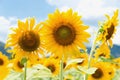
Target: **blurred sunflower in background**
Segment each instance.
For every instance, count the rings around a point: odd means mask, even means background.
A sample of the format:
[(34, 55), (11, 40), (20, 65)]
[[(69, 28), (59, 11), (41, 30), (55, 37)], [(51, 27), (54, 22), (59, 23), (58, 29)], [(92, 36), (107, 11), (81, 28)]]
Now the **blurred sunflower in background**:
[(20, 58), (16, 58), (12, 60), (13, 66), (12, 65), (13, 70), (15, 70), (17, 72), (22, 72), (24, 67), (24, 64), (21, 63), (21, 59)]
[(0, 80), (4, 80), (9, 74), (10, 71), (9, 68), (5, 67), (2, 67), (2, 70), (0, 67)]
[(88, 29), (88, 26), (84, 25), (82, 21), (81, 20), (81, 16), (78, 16), (77, 12), (73, 12), (72, 9), (69, 10), (65, 12), (61, 12), (57, 9), (53, 14), (49, 14), (48, 18), (49, 19), (44, 22), (43, 21), (43, 26), (41, 32), (41, 38), (44, 44), (44, 48), (55, 55), (61, 57), (59, 58), (63, 57), (66, 58), (71, 56), (73, 55), (77, 55), (77, 52), (78, 54), (80, 48), (85, 50), (86, 48), (84, 44), (82, 43), (87, 42), (89, 41), (87, 40), (90, 36), (90, 34), (84, 31)]
[(53, 75), (54, 76), (58, 75), (59, 73), (60, 67), (59, 63), (60, 63), (57, 59), (51, 58), (46, 58), (43, 64), (43, 65), (49, 69)]
[(109, 75), (110, 79), (113, 79), (115, 75), (116, 71), (115, 66), (111, 65), (112, 64), (107, 62), (106, 65), (106, 67), (108, 70), (107, 74)]
[(110, 69), (109, 71), (110, 67), (109, 65), (109, 69), (107, 65), (110, 63), (100, 62), (96, 62), (98, 63), (92, 64), (92, 67), (96, 67), (98, 69), (94, 72), (96, 73), (94, 73), (90, 75), (89, 74), (88, 80), (107, 80), (105, 79), (110, 80), (114, 77), (110, 77), (110, 74), (109, 73), (110, 71), (112, 76), (113, 74), (111, 71)]
[(103, 24), (101, 27), (100, 32), (100, 33), (97, 38), (98, 42), (100, 40), (103, 42), (107, 42), (112, 48), (113, 42), (112, 44), (112, 39), (116, 31), (116, 26), (118, 26), (118, 8), (114, 13), (114, 14), (110, 19), (110, 16), (108, 15), (106, 15), (107, 19)]
[(0, 68), (7, 66), (9, 63), (8, 57), (6, 56), (1, 52), (0, 53)]
[(120, 69), (120, 57), (113, 59), (114, 64), (113, 62), (113, 64), (116, 69)]
[(31, 19), (27, 19), (26, 22), (21, 22), (23, 21), (18, 20), (18, 27), (16, 28), (11, 28), (12, 32), (13, 33), (9, 34), (6, 44), (5, 48), (6, 46), (6, 48), (8, 47), (12, 47), (12, 50), (15, 55), (15, 56), (24, 57), (24, 56), (28, 58), (29, 58), (29, 55), (34, 54), (42, 53), (41, 44), (42, 46), (40, 39), (40, 25), (41, 25), (40, 23), (36, 25), (35, 24), (35, 19), (33, 18), (29, 18)]
[(4, 53), (0, 52), (0, 80), (4, 80), (5, 77), (9, 74), (9, 70), (8, 66), (9, 62), (8, 57), (2, 54)]
[(97, 59), (101, 57), (108, 58), (110, 58), (110, 51), (109, 47), (106, 43), (102, 43), (102, 45), (101, 45), (97, 48), (95, 52), (94, 57)]

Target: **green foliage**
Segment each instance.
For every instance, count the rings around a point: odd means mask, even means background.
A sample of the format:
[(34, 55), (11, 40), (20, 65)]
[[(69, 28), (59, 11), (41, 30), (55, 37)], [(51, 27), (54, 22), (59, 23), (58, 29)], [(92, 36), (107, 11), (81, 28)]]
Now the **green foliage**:
[[(67, 80), (84, 80), (83, 73), (74, 68), (72, 68), (64, 72), (64, 78), (66, 79), (66, 77), (67, 77)], [(71, 77), (67, 77), (67, 76), (71, 76)], [(71, 78), (72, 77), (72, 78)]]
[(22, 66), (23, 65), (27, 62), (27, 58), (23, 57), (21, 61)]
[[(37, 65), (35, 66), (31, 67), (33, 68), (27, 68), (27, 80), (48, 80), (48, 78), (52, 77), (52, 74), (50, 70), (45, 67), (41, 65)], [(23, 80), (24, 72), (20, 72), (22, 73), (11, 70), (10, 73), (5, 80)]]
[(16, 72), (13, 70), (11, 70), (9, 75), (4, 79), (7, 80), (23, 80), (23, 73), (17, 72)]
[(78, 70), (79, 70), (87, 74), (92, 74), (98, 69), (94, 67), (88, 68), (80, 66), (78, 66)]
[(38, 65), (34, 66), (32, 68), (28, 68), (27, 71), (27, 76), (28, 80), (30, 80), (32, 78), (39, 78), (48, 77), (52, 77), (52, 75), (51, 71), (47, 68), (41, 65)]
[(73, 64), (79, 63), (83, 61), (85, 59), (72, 59), (67, 62), (67, 66)]
[(120, 70), (117, 70), (113, 79), (111, 80), (120, 80)]
[(100, 28), (98, 33), (103, 33), (104, 31), (104, 29), (102, 28)]

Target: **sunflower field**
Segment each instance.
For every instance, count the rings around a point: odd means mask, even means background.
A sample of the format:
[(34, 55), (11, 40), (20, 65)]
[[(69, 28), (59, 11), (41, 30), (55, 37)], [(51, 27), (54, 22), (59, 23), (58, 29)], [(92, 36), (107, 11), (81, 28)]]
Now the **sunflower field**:
[(5, 49), (7, 49), (7, 52), (12, 56), (5, 56), (1, 51), (0, 54), (0, 80), (120, 80), (120, 57), (115, 58), (115, 57), (111, 55), (111, 49), (113, 46), (114, 48), (112, 39), (113, 39), (117, 29), (117, 26), (119, 26), (119, 18), (118, 20), (119, 13), (118, 9), (114, 11), (113, 16), (105, 15), (106, 18), (107, 19), (98, 23), (98, 29), (95, 34), (92, 34), (96, 36), (93, 40), (93, 44), (92, 42), (90, 53), (89, 54), (85, 44), (86, 43), (90, 43), (88, 39), (92, 36), (86, 30), (90, 27), (86, 25), (85, 25), (81, 18), (83, 17), (71, 9), (70, 9), (66, 11), (61, 11), (57, 9), (56, 9), (54, 13), (48, 14), (48, 18), (44, 21), (42, 21), (36, 24), (35, 18), (34, 17), (28, 18), (24, 21), (18, 20), (17, 27), (11, 27), (10, 29), (11, 33), (9, 34), (5, 45)]

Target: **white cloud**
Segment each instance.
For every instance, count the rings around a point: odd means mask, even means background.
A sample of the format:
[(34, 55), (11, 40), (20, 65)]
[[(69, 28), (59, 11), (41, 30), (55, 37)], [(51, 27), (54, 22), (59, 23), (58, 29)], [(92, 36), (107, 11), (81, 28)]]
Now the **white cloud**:
[[(50, 5), (54, 5), (60, 8), (60, 7), (65, 6), (71, 6), (72, 8), (77, 6), (79, 2), (79, 0), (73, 1), (75, 0), (58, 0), (60, 1), (56, 0), (52, 1), (54, 0), (47, 0), (47, 1)], [(76, 6), (76, 4), (77, 4), (77, 5)]]
[(82, 18), (87, 18), (85, 19), (90, 18), (94, 18), (103, 16), (104, 14), (113, 12), (113, 10), (114, 10), (118, 7), (116, 6), (109, 6), (109, 2), (110, 3), (114, 2), (114, 5), (116, 2), (117, 1), (113, 2), (115, 1), (107, 2), (103, 1), (105, 0), (75, 0), (77, 1), (73, 0), (58, 0), (60, 1), (56, 0), (47, 0), (47, 2), (51, 5), (55, 6), (60, 9), (60, 10), (65, 11), (70, 8), (72, 8), (76, 11), (84, 17)]
[(113, 38), (113, 43), (119, 45), (120, 45), (120, 25), (119, 27), (118, 25), (117, 30)]
[(8, 34), (10, 30), (8, 30), (12, 27), (14, 27), (15, 23), (17, 20), (15, 17), (12, 17), (6, 18), (2, 16), (0, 16), (0, 41), (1, 41), (5, 42), (7, 38), (7, 34)]
[(77, 8), (77, 10), (80, 14), (84, 16), (84, 18), (95, 18), (93, 17), (97, 18), (95, 17), (100, 17), (107, 13), (109, 13), (114, 10), (116, 9), (113, 7), (105, 7), (104, 5), (105, 3), (101, 0), (91, 0), (93, 1), (87, 0), (81, 0)]

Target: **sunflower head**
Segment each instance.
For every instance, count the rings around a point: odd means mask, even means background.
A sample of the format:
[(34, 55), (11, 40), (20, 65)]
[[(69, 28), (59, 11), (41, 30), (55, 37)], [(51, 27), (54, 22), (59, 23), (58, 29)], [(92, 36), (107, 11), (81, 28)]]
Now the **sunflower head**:
[(2, 54), (4, 53), (0, 52), (0, 67), (6, 67), (9, 63), (8, 57)]
[(106, 65), (108, 66), (107, 70), (108, 68), (108, 72), (107, 72), (110, 78), (112, 79), (115, 75), (115, 73), (116, 71), (114, 66), (110, 64)]
[(51, 58), (49, 58), (45, 60), (43, 64), (45, 66), (50, 70), (53, 75), (54, 76), (58, 75), (60, 67), (59, 65), (59, 61), (57, 59)]
[[(45, 49), (57, 56), (62, 57), (68, 58), (67, 57), (69, 56), (76, 55), (76, 53), (78, 53), (80, 48), (82, 49), (86, 49), (85, 45), (82, 43), (87, 42), (88, 42), (87, 38), (91, 37), (90, 36), (87, 32), (84, 31), (89, 27), (84, 25), (80, 18), (82, 17), (77, 15), (79, 14), (73, 12), (71, 8), (70, 10), (69, 10), (65, 12), (61, 12), (58, 10), (56, 10), (53, 14), (49, 14), (49, 19), (44, 22), (43, 23), (42, 32), (41, 30), (42, 34), (41, 32), (42, 36), (40, 37), (43, 39), (44, 43), (44, 45)], [(52, 46), (54, 47), (51, 47)]]
[(110, 51), (109, 46), (105, 43), (103, 43), (103, 44), (98, 47), (100, 48), (97, 48), (95, 54), (94, 55), (96, 59), (101, 58), (99, 57), (110, 58)]
[(102, 33), (99, 34), (97, 38), (98, 42), (100, 40), (103, 42), (108, 42), (112, 48), (112, 38), (114, 34), (116, 31), (116, 26), (118, 26), (118, 11), (117, 9), (114, 13), (114, 15), (110, 18), (109, 14), (108, 16), (107, 14), (106, 16), (108, 20), (105, 21), (101, 28), (102, 32)]
[(109, 63), (102, 62), (98, 62), (94, 64), (93, 63), (92, 67), (96, 67), (97, 69), (94, 73), (89, 76), (89, 80), (105, 80), (106, 79), (110, 80), (114, 77), (110, 77), (111, 73), (111, 69), (110, 71), (111, 66), (109, 66)]
[(41, 23), (40, 23), (36, 25), (35, 24), (35, 18), (29, 18), (31, 19), (27, 19), (25, 20), (27, 21), (23, 22), (19, 20), (18, 21), (18, 27), (16, 28), (11, 28), (12, 32), (13, 33), (9, 34), (7, 42), (5, 47), (12, 47), (12, 50), (15, 55), (21, 57), (25, 57), (30, 58), (31, 56), (29, 55), (36, 53), (34, 54), (43, 53), (41, 46), (42, 44), (40, 40), (40, 29)]
[(7, 66), (8, 66), (9, 62), (7, 55), (6, 57), (1, 51), (0, 54), (0, 79), (3, 80), (4, 80), (5, 77), (9, 74), (9, 70)]
[(21, 59), (17, 57), (12, 60), (13, 66), (12, 68), (16, 71), (18, 72), (22, 72), (24, 67), (24, 63), (23, 65), (21, 62), (22, 59)]
[(112, 61), (116, 62), (113, 64), (116, 69), (120, 69), (120, 58), (116, 58)]

